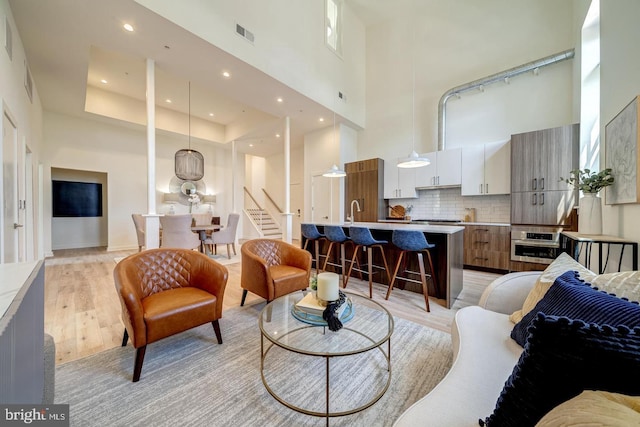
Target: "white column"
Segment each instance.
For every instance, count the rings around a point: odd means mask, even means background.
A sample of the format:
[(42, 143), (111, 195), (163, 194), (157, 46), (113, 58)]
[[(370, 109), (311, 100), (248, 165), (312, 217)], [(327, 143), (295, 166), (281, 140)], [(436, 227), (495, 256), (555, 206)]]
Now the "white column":
[(147, 191), (147, 208), (148, 212), (145, 216), (146, 220), (145, 245), (146, 249), (159, 248), (159, 217), (156, 211), (156, 171), (155, 164), (156, 160), (155, 141), (155, 61), (148, 58), (146, 62), (146, 99), (147, 121)]
[(231, 212), (237, 213), (236, 202), (236, 181), (235, 176), (236, 178), (237, 163), (236, 165), (237, 159), (236, 142), (234, 139), (231, 143), (232, 149), (231, 172)]
[(284, 216), (283, 227), (283, 240), (289, 243), (292, 243), (292, 229), (293, 215), (290, 211), (290, 132), (290, 118), (288, 115), (285, 119), (284, 146), (284, 169), (285, 173), (284, 186), (285, 204), (283, 216)]

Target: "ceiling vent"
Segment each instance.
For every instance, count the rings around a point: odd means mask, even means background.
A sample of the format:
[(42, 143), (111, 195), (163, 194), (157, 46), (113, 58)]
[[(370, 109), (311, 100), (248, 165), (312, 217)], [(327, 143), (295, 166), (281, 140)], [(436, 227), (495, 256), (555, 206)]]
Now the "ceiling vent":
[(236, 33), (244, 38), (253, 44), (254, 42), (254, 34), (245, 28), (238, 24), (236, 24)]

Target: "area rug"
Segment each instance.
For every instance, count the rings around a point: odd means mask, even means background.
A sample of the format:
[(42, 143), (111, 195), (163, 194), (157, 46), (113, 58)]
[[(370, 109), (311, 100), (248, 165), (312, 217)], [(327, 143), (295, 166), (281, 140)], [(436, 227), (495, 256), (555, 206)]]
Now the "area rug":
[[(260, 374), (260, 335), (257, 318), (265, 303), (226, 310), (220, 322), (224, 344), (218, 345), (211, 325), (205, 325), (150, 345), (147, 350), (141, 377), (138, 383), (131, 382), (135, 351), (131, 346), (114, 348), (89, 357), (59, 365), (56, 369), (55, 403), (69, 403), (71, 426), (325, 426), (325, 419), (302, 414), (287, 408), (273, 398), (264, 387)], [(397, 318), (391, 344), (392, 371), (391, 384), (385, 395), (374, 405), (359, 413), (330, 419), (331, 426), (389, 426), (409, 406), (432, 389), (447, 374), (452, 362), (451, 335)], [(297, 355), (280, 349), (282, 355), (270, 359), (282, 363), (285, 374), (272, 385), (285, 391), (289, 386), (302, 402), (324, 402), (324, 358)], [(370, 393), (371, 369), (365, 364), (376, 363), (380, 351), (374, 350), (373, 354), (354, 359), (342, 358), (332, 369), (332, 383), (344, 385), (332, 387), (332, 400), (337, 399), (336, 405), (358, 399), (360, 394)], [(298, 357), (298, 364), (289, 364), (288, 357)], [(309, 376), (309, 388), (305, 380), (294, 380), (296, 374), (300, 379)], [(321, 390), (314, 389), (311, 383), (322, 383)]]

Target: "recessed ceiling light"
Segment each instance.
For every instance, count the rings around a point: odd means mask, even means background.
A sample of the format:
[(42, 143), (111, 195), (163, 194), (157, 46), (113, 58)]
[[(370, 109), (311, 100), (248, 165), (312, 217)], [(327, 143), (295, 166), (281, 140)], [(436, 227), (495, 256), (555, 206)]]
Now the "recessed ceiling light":
[(324, 120), (323, 116), (322, 118), (321, 116), (319, 119), (320, 122), (323, 122)]
[(276, 138), (280, 138), (281, 135), (278, 133), (276, 133), (275, 136)]
[(209, 116), (212, 117), (214, 116), (214, 113), (209, 113)]
[(223, 77), (227, 78), (231, 77), (231, 74), (227, 71), (223, 71), (222, 73)]
[(254, 146), (251, 142), (249, 145), (249, 147), (253, 147)]
[(277, 101), (278, 103), (282, 103), (283, 102), (283, 98), (279, 97), (278, 96)]
[(170, 99), (166, 99), (167, 104), (168, 103), (172, 103), (172, 100)]
[(101, 79), (101, 83), (106, 84), (109, 82), (105, 79)]
[(134, 30), (133, 26), (131, 24), (127, 23), (126, 22), (123, 26), (124, 29), (129, 32), (133, 32)]

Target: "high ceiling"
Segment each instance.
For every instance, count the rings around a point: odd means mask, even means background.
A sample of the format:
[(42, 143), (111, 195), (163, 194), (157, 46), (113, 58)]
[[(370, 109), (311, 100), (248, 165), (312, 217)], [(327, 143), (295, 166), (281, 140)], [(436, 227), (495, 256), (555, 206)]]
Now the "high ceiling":
[[(282, 133), (285, 115), (291, 117), (291, 139), (293, 147), (302, 143), (304, 134), (332, 123), (333, 112), (263, 73), (130, 0), (10, 0), (10, 4), (27, 56), (30, 69), (43, 105), (46, 110), (77, 116), (86, 116), (85, 104), (91, 88), (109, 92), (120, 98), (144, 103), (146, 86), (146, 58), (153, 58), (156, 66), (156, 108), (177, 111), (184, 115), (190, 110), (192, 117), (244, 131), (233, 135), (239, 151), (264, 157), (282, 151), (283, 139), (274, 135)], [(369, 24), (378, 22), (390, 9), (388, 2), (380, 0), (348, 0), (350, 6)], [(133, 22), (136, 31), (128, 32), (123, 29), (124, 22)], [(222, 71), (230, 71), (231, 78), (223, 78)], [(92, 115), (98, 120), (111, 120), (101, 115)], [(286, 103), (277, 103), (277, 96), (286, 99)]]

